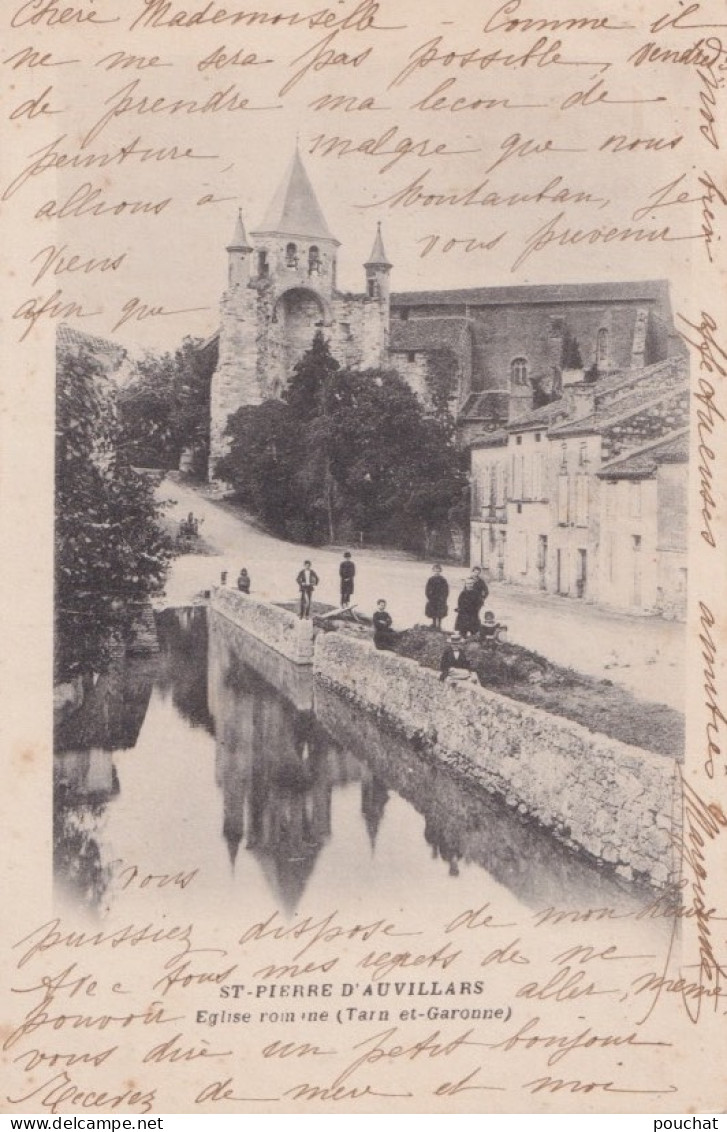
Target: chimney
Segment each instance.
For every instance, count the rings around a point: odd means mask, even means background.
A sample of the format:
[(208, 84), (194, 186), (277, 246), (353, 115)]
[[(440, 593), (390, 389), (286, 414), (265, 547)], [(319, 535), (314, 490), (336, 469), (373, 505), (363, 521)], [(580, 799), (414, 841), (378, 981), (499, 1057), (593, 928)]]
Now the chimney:
[(567, 407), (569, 420), (580, 420), (592, 414), (595, 409), (595, 390), (593, 385), (582, 380), (568, 385), (565, 380), (565, 371), (563, 375), (564, 383), (562, 395)]

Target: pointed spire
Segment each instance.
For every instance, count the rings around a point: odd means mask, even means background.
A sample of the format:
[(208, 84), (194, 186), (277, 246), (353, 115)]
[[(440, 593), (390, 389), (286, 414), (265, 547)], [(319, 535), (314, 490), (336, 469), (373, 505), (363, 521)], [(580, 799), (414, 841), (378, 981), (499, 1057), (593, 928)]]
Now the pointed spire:
[(227, 252), (236, 251), (250, 252), (254, 250), (248, 241), (242, 217), (242, 210), (239, 208), (235, 229), (231, 243), (227, 247)]
[(367, 267), (373, 267), (377, 266), (384, 267), (391, 267), (392, 265), (388, 260), (385, 252), (381, 230), (381, 222), (377, 223), (377, 232), (371, 254), (365, 265)]
[(328, 240), (338, 244), (329, 229), (296, 145), (296, 149), (291, 163), (257, 234), (272, 234), (296, 237)]

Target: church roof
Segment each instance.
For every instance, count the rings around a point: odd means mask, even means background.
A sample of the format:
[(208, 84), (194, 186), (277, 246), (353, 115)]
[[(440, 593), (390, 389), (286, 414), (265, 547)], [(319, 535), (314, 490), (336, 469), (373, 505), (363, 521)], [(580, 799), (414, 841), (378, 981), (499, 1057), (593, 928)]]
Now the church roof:
[(566, 284), (522, 285), (431, 291), (419, 291), (393, 293), (391, 297), (392, 307), (399, 306), (470, 304), (474, 306), (523, 305), (539, 303), (565, 303), (625, 301), (656, 301), (665, 304), (668, 300), (668, 283), (663, 280), (633, 281)]
[(323, 239), (339, 243), (330, 232), (314, 190), (297, 149), (294, 156), (263, 221), (255, 235), (275, 233), (281, 235)]
[(408, 320), (392, 320), (390, 324), (390, 352), (429, 352), (448, 348), (458, 352), (464, 347), (471, 325), (470, 321), (464, 318), (419, 318)]

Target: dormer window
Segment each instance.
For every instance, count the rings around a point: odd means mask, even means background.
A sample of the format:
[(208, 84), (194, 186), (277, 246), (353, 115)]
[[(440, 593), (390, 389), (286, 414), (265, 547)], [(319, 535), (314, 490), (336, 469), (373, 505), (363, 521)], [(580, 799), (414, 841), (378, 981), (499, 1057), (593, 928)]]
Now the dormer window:
[(308, 271), (309, 275), (320, 274), (322, 270), (322, 264), (319, 246), (314, 245), (310, 247), (308, 255)]
[(267, 251), (263, 250), (258, 252), (257, 260), (258, 274), (261, 277), (266, 277), (269, 273), (269, 267)]
[(297, 268), (298, 264), (298, 256), (297, 245), (294, 243), (288, 243), (286, 247), (286, 266), (289, 268)]

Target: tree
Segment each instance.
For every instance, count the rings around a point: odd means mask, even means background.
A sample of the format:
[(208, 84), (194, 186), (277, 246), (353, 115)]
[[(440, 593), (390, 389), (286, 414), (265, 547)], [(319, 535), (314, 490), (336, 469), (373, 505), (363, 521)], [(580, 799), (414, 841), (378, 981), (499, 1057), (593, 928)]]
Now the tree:
[(450, 348), (441, 348), (429, 352), (427, 356), (425, 380), (434, 415), (441, 420), (447, 422), (448, 426), (454, 429), (454, 420), (452, 414), (452, 403), (457, 391), (457, 377), (458, 367), (456, 355)]
[(298, 363), (282, 402), (269, 401), (260, 406), (244, 408), (232, 416), (227, 429), (232, 441), (229, 455), (219, 464), (219, 474), (234, 485), (240, 498), (275, 529), (290, 537), (310, 542), (330, 541), (354, 531), (365, 531), (371, 539), (426, 548), (432, 524), (445, 522), (467, 482), (462, 457), (455, 447), (450, 419), (431, 416), (399, 374), (394, 371), (341, 369), (319, 333), (310, 350)]
[(212, 367), (206, 354), (201, 350), (201, 340), (186, 338), (173, 354), (148, 355), (137, 363), (135, 377), (119, 394), (118, 400), (121, 425), (130, 462), (143, 466), (177, 468), (184, 449), (193, 452), (193, 471), (201, 475), (206, 471), (209, 442), (209, 398)]
[(163, 585), (171, 550), (169, 540), (158, 525), (159, 505), (155, 502), (150, 484), (133, 471), (119, 443), (119, 427), (104, 365), (86, 348), (70, 348), (59, 351), (57, 362), (55, 466), (56, 470), (55, 575), (56, 597), (56, 652), (57, 676), (61, 679), (106, 667), (112, 642), (126, 639), (141, 605)]

